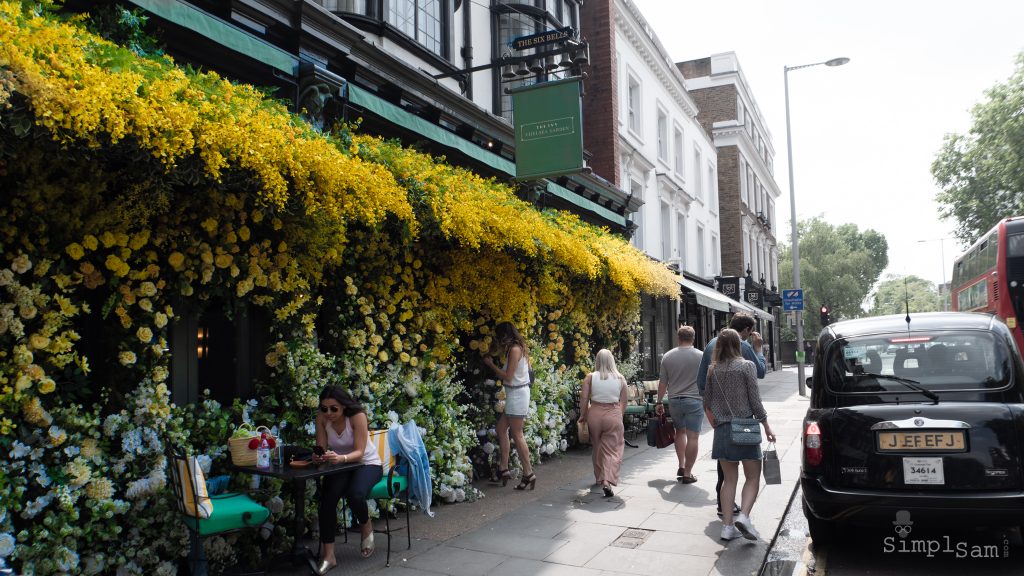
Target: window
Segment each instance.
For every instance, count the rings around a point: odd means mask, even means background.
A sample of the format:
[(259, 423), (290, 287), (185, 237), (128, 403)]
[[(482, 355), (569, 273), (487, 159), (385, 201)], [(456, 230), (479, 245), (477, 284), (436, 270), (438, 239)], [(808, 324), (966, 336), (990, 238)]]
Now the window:
[(745, 120), (745, 113), (744, 106), (740, 97), (737, 95), (737, 111), (736, 120), (738, 124), (744, 124)]
[(641, 87), (639, 81), (631, 75), (628, 78), (627, 101), (627, 125), (629, 130), (638, 136), (642, 136), (641, 117)]
[(660, 202), (660, 219), (661, 229), (660, 233), (661, 239), (661, 249), (662, 261), (666, 261), (670, 260), (672, 256), (671, 251), (671, 230), (670, 215), (671, 213), (669, 204), (665, 202)]
[[(630, 220), (636, 225), (631, 241), (634, 246), (638, 249), (643, 250), (644, 246), (643, 238), (644, 234), (643, 213), (645, 205), (641, 205), (637, 211), (631, 214)], [(634, 178), (630, 178), (630, 194), (642, 200), (644, 193), (642, 183)]]
[(719, 271), (720, 261), (719, 242), (719, 238), (717, 234), (712, 233), (711, 238), (711, 242), (712, 260), (711, 264), (713, 269), (711, 273), (717, 275)]
[(388, 0), (386, 21), (404, 34), (412, 38), (435, 54), (444, 56), (443, 9), (443, 0)]
[(713, 213), (718, 213), (717, 181), (715, 167), (709, 164), (707, 167), (707, 185), (709, 192), (709, 210)]
[(684, 270), (687, 263), (686, 248), (685, 215), (677, 213), (676, 217), (677, 239), (678, 252), (680, 260), (680, 270)]
[(754, 209), (754, 197), (756, 189), (756, 179), (754, 175), (754, 171), (752, 167), (748, 165), (747, 168), (747, 195), (748, 193), (747, 202), (748, 208), (752, 210)]
[(675, 173), (681, 176), (684, 174), (684, 159), (683, 132), (679, 127), (675, 127), (674, 130), (673, 137), (674, 169)]
[(668, 119), (666, 113), (659, 108), (657, 114), (657, 153), (660, 160), (667, 162), (668, 160)]
[(700, 150), (695, 147), (694, 152), (694, 161), (693, 176), (694, 174), (693, 191), (694, 195), (699, 201), (704, 202), (704, 196), (703, 185), (701, 177), (702, 165), (702, 156)]
[(749, 206), (747, 199), (747, 191), (748, 187), (747, 182), (747, 167), (742, 157), (738, 159), (738, 164), (739, 168), (738, 172), (740, 176), (740, 199), (743, 204)]
[(696, 232), (697, 266), (698, 272), (701, 276), (706, 276), (705, 250), (704, 227), (701, 223), (697, 223)]

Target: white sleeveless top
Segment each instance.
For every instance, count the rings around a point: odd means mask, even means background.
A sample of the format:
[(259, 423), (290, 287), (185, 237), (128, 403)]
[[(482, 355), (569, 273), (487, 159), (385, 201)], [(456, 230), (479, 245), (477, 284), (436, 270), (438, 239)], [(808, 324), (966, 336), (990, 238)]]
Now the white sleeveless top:
[[(338, 434), (330, 423), (326, 423), (327, 443), (329, 449), (340, 455), (346, 454), (354, 450), (354, 435), (352, 429), (350, 418), (346, 417), (345, 422), (345, 428), (342, 433)], [(366, 465), (382, 465), (376, 446), (368, 437), (360, 463)]]
[(618, 403), (620, 398), (622, 383), (617, 374), (609, 374), (609, 378), (602, 378), (600, 372), (595, 372), (591, 374), (591, 401), (602, 403)]
[[(509, 388), (516, 388), (530, 385), (529, 372), (529, 364), (524, 354), (520, 359), (518, 364), (510, 379), (502, 384)], [(503, 371), (507, 370), (507, 361), (506, 364), (502, 369)]]

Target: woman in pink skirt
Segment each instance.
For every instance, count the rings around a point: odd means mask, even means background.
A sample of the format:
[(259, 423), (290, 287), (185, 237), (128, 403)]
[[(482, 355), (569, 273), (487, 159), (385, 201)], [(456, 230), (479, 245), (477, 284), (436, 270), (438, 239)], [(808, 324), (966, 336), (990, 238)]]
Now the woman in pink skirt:
[(617, 485), (624, 444), (624, 433), (623, 416), (627, 400), (626, 380), (617, 370), (613, 355), (608, 349), (602, 349), (596, 354), (595, 371), (587, 375), (583, 381), (580, 400), (581, 410), (581, 419), (587, 423), (593, 448), (592, 456), (596, 482), (602, 485), (605, 496), (610, 497), (614, 495), (611, 486)]

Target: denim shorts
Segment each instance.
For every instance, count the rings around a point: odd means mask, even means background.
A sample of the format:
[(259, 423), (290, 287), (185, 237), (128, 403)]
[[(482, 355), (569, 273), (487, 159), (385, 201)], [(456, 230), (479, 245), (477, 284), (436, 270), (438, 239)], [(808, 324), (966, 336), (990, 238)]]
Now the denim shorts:
[(669, 411), (675, 426), (676, 430), (685, 429), (699, 434), (704, 416), (703, 401), (698, 398), (686, 397), (669, 399)]

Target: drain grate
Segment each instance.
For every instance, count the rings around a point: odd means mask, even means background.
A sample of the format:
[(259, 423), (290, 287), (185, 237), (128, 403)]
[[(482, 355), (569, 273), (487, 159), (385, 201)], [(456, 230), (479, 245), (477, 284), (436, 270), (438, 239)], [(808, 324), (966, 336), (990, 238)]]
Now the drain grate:
[(616, 540), (611, 543), (611, 546), (625, 548), (634, 549), (640, 546), (653, 532), (652, 530), (629, 528), (624, 531)]

